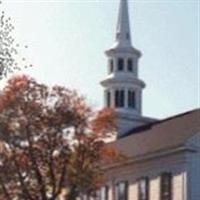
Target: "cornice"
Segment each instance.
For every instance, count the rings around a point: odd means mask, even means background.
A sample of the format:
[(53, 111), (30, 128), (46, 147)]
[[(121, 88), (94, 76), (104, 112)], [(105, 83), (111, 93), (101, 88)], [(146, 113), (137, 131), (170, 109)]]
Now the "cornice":
[(190, 146), (181, 145), (179, 146), (173, 147), (161, 150), (161, 151), (152, 152), (147, 154), (142, 155), (134, 157), (127, 158), (127, 160), (125, 159), (126, 161), (113, 163), (108, 165), (104, 167), (105, 170), (109, 170), (115, 168), (124, 166), (136, 163), (139, 163), (149, 161), (160, 158), (172, 155), (173, 154), (184, 152), (189, 152), (194, 153), (198, 151), (194, 148)]

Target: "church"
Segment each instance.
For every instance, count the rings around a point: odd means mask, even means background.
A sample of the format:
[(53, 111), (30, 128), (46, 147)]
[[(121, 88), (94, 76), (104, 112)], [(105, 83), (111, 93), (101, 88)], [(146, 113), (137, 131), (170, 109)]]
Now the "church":
[(118, 118), (118, 124), (117, 139), (109, 144), (113, 146), (129, 158), (124, 163), (113, 163), (106, 168), (107, 183), (101, 189), (98, 193), (97, 199), (102, 200), (200, 200), (200, 109), (193, 110), (161, 120), (143, 116), (142, 113), (142, 92), (145, 87), (145, 82), (138, 77), (138, 63), (142, 53), (132, 45), (128, 9), (128, 0), (120, 0), (120, 3), (115, 42), (112, 47), (105, 52), (108, 60), (107, 69), (108, 73), (105, 79), (100, 82), (104, 90), (104, 101), (105, 107), (111, 107), (116, 111)]

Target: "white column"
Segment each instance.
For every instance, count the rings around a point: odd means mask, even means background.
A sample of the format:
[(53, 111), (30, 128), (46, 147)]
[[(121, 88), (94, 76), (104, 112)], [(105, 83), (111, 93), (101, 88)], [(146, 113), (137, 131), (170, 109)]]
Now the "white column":
[(124, 59), (124, 71), (127, 72), (128, 72), (128, 58), (126, 56)]
[(142, 102), (141, 89), (137, 89), (136, 92), (136, 108), (139, 114), (141, 114), (141, 111), (142, 104), (141, 100)]
[(111, 73), (110, 72), (110, 58), (108, 58), (107, 63), (107, 74)]
[(125, 97), (125, 108), (128, 108), (128, 88), (126, 88), (124, 89), (125, 95), (124, 93)]
[(107, 107), (107, 90), (104, 90), (104, 107)]
[(111, 107), (114, 108), (115, 108), (115, 91), (112, 87), (112, 89), (110, 89), (111, 99)]
[(114, 59), (113, 57), (114, 70), (113, 69), (114, 73), (117, 72), (117, 60), (119, 60), (115, 57)]
[(138, 78), (138, 60), (137, 59), (133, 59), (133, 70), (135, 71), (133, 71), (136, 77)]

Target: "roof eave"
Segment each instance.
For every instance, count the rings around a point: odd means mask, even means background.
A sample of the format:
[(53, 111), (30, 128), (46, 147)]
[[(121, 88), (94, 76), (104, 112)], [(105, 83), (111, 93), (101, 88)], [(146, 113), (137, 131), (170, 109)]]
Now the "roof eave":
[(130, 164), (143, 162), (156, 159), (159, 158), (169, 156), (176, 153), (186, 152), (190, 152), (193, 153), (197, 152), (196, 148), (192, 147), (193, 146), (188, 146), (184, 144), (182, 144), (174, 147), (170, 147), (162, 150), (156, 151), (141, 155), (139, 155), (135, 157), (126, 157), (128, 158), (124, 160), (126, 161), (121, 162), (117, 162), (110, 164), (105, 167), (106, 170), (110, 170), (110, 169), (126, 165)]

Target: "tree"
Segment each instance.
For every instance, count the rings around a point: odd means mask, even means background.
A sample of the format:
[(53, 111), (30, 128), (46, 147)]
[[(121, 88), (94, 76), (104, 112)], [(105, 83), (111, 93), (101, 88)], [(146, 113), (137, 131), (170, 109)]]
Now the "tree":
[(105, 179), (103, 175), (102, 163), (105, 164), (119, 158), (117, 151), (106, 145), (105, 140), (113, 135), (115, 127), (114, 113), (109, 109), (105, 109), (97, 113), (93, 112), (91, 108), (87, 105), (85, 99), (77, 94), (77, 92), (59, 86), (49, 87), (43, 84), (39, 84), (33, 79), (26, 76), (15, 76), (8, 81), (0, 96), (0, 195), (0, 199), (13, 200), (11, 199), (30, 200), (52, 200), (57, 199), (62, 192), (66, 192), (66, 200), (73, 200), (81, 194), (91, 194), (104, 183)]
[(27, 48), (27, 45), (23, 46), (22, 44), (20, 48), (20, 46), (15, 40), (13, 35), (13, 31), (15, 28), (11, 21), (11, 18), (6, 16), (4, 11), (1, 11), (1, 0), (0, 3), (0, 80), (8, 75), (8, 74), (20, 69), (28, 67), (32, 67), (32, 65), (27, 63), (25, 58), (21, 56), (19, 52), (23, 48)]

